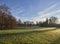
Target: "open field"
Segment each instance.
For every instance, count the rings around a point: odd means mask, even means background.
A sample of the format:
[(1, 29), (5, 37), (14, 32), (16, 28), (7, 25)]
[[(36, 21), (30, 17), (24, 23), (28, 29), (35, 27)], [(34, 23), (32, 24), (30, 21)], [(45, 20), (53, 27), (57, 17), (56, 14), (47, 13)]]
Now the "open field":
[(36, 28), (26, 29), (28, 28), (24, 29), (20, 29), (6, 30), (0, 30), (0, 44), (60, 44), (60, 28), (56, 28), (52, 27), (54, 28), (38, 28), (34, 29)]

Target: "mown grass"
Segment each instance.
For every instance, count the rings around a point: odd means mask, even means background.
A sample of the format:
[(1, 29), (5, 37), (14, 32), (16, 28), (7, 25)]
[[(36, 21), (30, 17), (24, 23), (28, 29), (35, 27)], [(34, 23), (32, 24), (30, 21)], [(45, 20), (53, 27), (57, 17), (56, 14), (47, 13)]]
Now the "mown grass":
[(0, 30), (0, 44), (60, 44), (60, 30), (56, 28), (41, 28), (39, 29), (32, 29), (34, 30), (31, 29), (27, 30), (29, 29), (23, 30), (13, 30), (15, 29), (11, 30)]
[(17, 28), (10, 29), (4, 30), (0, 30), (0, 34), (7, 34), (18, 33), (22, 33), (34, 31), (40, 31), (38, 32), (43, 31), (45, 31), (57, 29), (55, 27), (51, 28), (47, 28), (43, 27), (45, 28), (42, 27), (38, 28), (40, 27), (36, 28), (32, 28), (28, 27), (30, 28), (25, 28), (25, 29), (20, 27), (19, 29), (19, 27)]

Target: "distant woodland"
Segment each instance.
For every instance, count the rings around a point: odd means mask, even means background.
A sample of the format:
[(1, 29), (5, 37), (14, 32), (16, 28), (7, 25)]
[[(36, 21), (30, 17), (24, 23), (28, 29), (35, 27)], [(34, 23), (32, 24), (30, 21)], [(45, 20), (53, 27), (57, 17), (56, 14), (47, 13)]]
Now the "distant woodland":
[(60, 24), (57, 24), (58, 20), (58, 18), (53, 16), (49, 17), (51, 18), (46, 18), (46, 21), (42, 22), (41, 21), (39, 22), (36, 21), (36, 25), (33, 21), (28, 21), (22, 22), (22, 20), (21, 19), (15, 20), (17, 19), (13, 16), (12, 15), (10, 11), (8, 6), (4, 5), (0, 5), (0, 29), (8, 29), (13, 28), (17, 26), (24, 27), (31, 27), (35, 26), (44, 27), (59, 27), (60, 25)]

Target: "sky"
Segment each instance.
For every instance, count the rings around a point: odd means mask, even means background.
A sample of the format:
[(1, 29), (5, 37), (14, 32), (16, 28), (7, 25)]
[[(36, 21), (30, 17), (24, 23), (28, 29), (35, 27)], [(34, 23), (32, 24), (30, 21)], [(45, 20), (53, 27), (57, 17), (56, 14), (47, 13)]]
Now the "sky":
[[(5, 4), (8, 6), (13, 16), (16, 17), (17, 20), (20, 19), (23, 21), (35, 21), (33, 22), (38, 21), (45, 21), (47, 17), (48, 18), (51, 18), (49, 17), (54, 16), (60, 18), (60, 0), (0, 0), (0, 5)], [(59, 21), (60, 21), (60, 20), (59, 19)]]

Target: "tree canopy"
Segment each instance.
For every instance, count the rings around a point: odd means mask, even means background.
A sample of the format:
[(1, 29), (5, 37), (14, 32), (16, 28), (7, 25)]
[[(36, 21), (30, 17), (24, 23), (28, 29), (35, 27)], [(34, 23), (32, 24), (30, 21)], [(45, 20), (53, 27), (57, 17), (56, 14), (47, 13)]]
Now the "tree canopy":
[(0, 29), (11, 28), (15, 26), (16, 25), (16, 21), (15, 17), (12, 16), (10, 11), (9, 10), (8, 6), (4, 5), (0, 5)]

